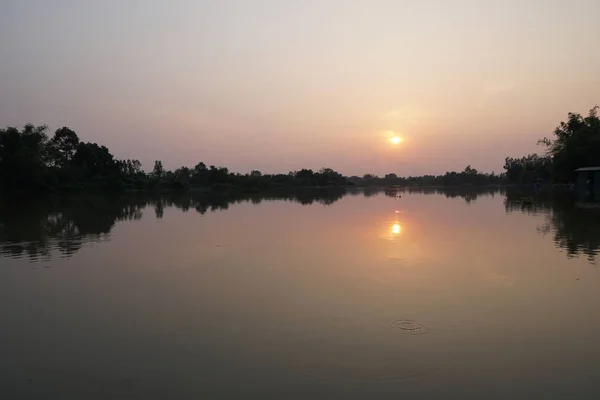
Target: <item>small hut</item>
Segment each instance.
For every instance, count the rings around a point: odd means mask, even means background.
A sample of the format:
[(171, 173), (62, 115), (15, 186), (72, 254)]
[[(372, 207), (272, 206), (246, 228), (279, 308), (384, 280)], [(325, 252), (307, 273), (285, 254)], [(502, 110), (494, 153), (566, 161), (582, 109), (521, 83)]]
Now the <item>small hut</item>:
[(578, 196), (595, 201), (600, 201), (600, 166), (596, 167), (585, 167), (574, 170), (577, 174), (576, 189)]

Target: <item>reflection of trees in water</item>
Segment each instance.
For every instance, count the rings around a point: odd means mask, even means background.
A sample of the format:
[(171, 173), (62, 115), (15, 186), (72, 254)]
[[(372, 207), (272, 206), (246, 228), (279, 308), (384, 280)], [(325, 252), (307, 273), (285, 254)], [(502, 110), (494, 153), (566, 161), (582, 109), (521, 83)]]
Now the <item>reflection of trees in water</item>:
[(501, 193), (504, 189), (493, 187), (437, 187), (439, 188), (432, 187), (412, 188), (393, 188), (379, 189), (384, 191), (385, 195), (391, 197), (396, 197), (404, 192), (409, 193), (413, 193), (429, 195), (442, 195), (448, 198), (460, 198), (464, 199), (465, 203), (469, 204), (474, 201), (483, 196), (490, 196), (494, 198), (495, 194)]
[(329, 205), (334, 203), (345, 195), (362, 195), (368, 197), (382, 194), (395, 198), (405, 193), (436, 194), (451, 198), (461, 198), (468, 204), (483, 196), (493, 196), (498, 193), (506, 193), (504, 204), (507, 212), (521, 212), (546, 215), (546, 223), (538, 228), (541, 234), (553, 234), (556, 245), (567, 252), (569, 257), (585, 254), (593, 262), (600, 248), (600, 212), (575, 208), (572, 198), (567, 195), (520, 192), (513, 189), (483, 188), (378, 188), (352, 189), (330, 188), (328, 189), (284, 190), (262, 193), (219, 194), (215, 193), (187, 193), (150, 196), (98, 197), (82, 197), (43, 199), (38, 201), (0, 201), (0, 254), (10, 257), (28, 257), (32, 260), (45, 260), (50, 258), (53, 251), (58, 251), (62, 257), (70, 257), (86, 243), (107, 240), (113, 227), (118, 221), (142, 219), (144, 208), (151, 207), (156, 218), (162, 218), (165, 208), (172, 207), (187, 212), (191, 210), (203, 214), (208, 212), (228, 209), (231, 205), (246, 202), (257, 204), (267, 201), (287, 201), (305, 205), (316, 204)]
[(23, 201), (22, 199), (0, 202), (0, 254), (13, 258), (28, 257), (33, 261), (50, 259), (52, 251), (56, 250), (64, 257), (70, 257), (86, 243), (108, 240), (111, 231), (117, 222), (127, 220), (140, 220), (143, 216), (143, 208), (153, 207), (157, 218), (162, 218), (166, 207), (174, 207), (186, 212), (193, 209), (202, 214), (210, 211), (225, 210), (232, 204), (247, 202), (258, 204), (264, 201), (284, 200), (307, 205), (317, 203), (329, 206), (345, 195), (345, 188), (331, 188), (329, 189), (283, 191), (264, 194), (211, 194), (203, 193), (171, 194), (151, 197), (145, 196), (105, 197), (79, 197), (55, 198)]
[(534, 193), (508, 189), (504, 203), (507, 212), (519, 212), (544, 216), (545, 222), (538, 227), (538, 232), (543, 235), (552, 235), (556, 247), (566, 252), (568, 258), (577, 257), (584, 254), (590, 262), (595, 264), (600, 247), (600, 210), (584, 209), (576, 207), (573, 194), (569, 192), (542, 192)]
[(28, 256), (31, 260), (44, 259), (49, 259), (52, 250), (57, 249), (63, 257), (69, 257), (80, 249), (84, 243), (89, 242), (106, 240), (111, 230), (117, 221), (126, 220), (138, 220), (142, 218), (142, 209), (147, 203), (143, 200), (132, 198), (80, 197), (76, 198), (53, 198), (36, 201), (31, 200), (27, 201), (17, 200), (5, 201), (0, 204), (0, 252), (4, 255), (15, 257)]
[(362, 192), (363, 196), (368, 197), (376, 196), (380, 194), (384, 191), (384, 189), (376, 187), (366, 187), (362, 189)]
[[(331, 205), (343, 197), (347, 193), (345, 188), (326, 188), (328, 189), (285, 190), (262, 193), (241, 193), (237, 194), (207, 193), (190, 193), (175, 195), (163, 196), (159, 199), (155, 199), (155, 210), (164, 207), (175, 207), (180, 209), (185, 212), (192, 208), (196, 210), (199, 214), (204, 214), (209, 211), (227, 210), (230, 205), (248, 202), (255, 204), (259, 204), (265, 201), (288, 201), (306, 205), (317, 203), (325, 205)], [(157, 210), (157, 216), (160, 214)]]

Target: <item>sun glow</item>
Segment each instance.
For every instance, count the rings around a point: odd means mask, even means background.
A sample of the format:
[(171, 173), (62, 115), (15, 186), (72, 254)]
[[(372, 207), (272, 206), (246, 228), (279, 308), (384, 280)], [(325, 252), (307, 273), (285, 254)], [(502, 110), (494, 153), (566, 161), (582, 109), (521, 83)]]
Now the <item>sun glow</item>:
[(392, 235), (398, 235), (401, 233), (402, 229), (401, 225), (398, 223), (394, 223), (391, 228), (391, 231)]
[(391, 144), (396, 145), (402, 142), (402, 138), (398, 136), (394, 136), (389, 139), (389, 140)]

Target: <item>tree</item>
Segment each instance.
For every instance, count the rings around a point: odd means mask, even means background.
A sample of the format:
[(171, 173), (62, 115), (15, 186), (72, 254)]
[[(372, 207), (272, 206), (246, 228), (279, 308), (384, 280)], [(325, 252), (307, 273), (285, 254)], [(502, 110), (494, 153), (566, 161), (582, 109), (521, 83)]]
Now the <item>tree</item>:
[(589, 112), (588, 116), (584, 117), (577, 113), (569, 113), (567, 122), (561, 122), (554, 132), (555, 139), (544, 138), (537, 143), (546, 147), (548, 156), (552, 159), (553, 173), (558, 180), (571, 181), (574, 177), (574, 170), (580, 167), (592, 166), (596, 166), (600, 165), (600, 119), (598, 115), (599, 106), (595, 106)]
[(51, 142), (51, 149), (55, 164), (60, 167), (65, 167), (70, 163), (78, 148), (80, 141), (76, 133), (67, 127), (63, 127), (56, 130)]
[(164, 169), (161, 161), (160, 160), (156, 160), (154, 166), (152, 174), (152, 177), (156, 179), (160, 179), (163, 177), (164, 173)]
[(141, 162), (138, 160), (132, 160), (128, 159), (126, 160), (120, 161), (121, 169), (124, 175), (133, 176), (143, 174), (143, 171), (141, 166)]
[(465, 169), (464, 172), (464, 174), (471, 175), (477, 175), (478, 173), (478, 171), (470, 166), (469, 164)]
[(209, 183), (214, 184), (221, 184), (230, 182), (229, 176), (229, 172), (228, 168), (224, 167), (216, 167), (212, 164), (209, 168), (209, 172), (208, 177)]
[(324, 186), (333, 186), (337, 185), (341, 183), (345, 183), (345, 179), (342, 175), (330, 168), (322, 168), (319, 172), (317, 177), (319, 185)]
[(181, 167), (173, 172), (169, 185), (174, 189), (184, 189), (189, 187), (190, 183), (191, 170), (186, 167)]
[(302, 170), (295, 172), (293, 178), (296, 182), (298, 186), (312, 186), (317, 184), (315, 174), (312, 169), (302, 169)]
[(116, 179), (119, 174), (119, 166), (110, 152), (107, 147), (99, 145), (95, 143), (79, 143), (79, 144), (71, 162), (73, 166), (75, 166), (83, 170), (84, 176), (88, 178), (106, 178), (110, 177)]
[(552, 161), (550, 157), (544, 156), (540, 156), (536, 154), (530, 154), (520, 158), (516, 158), (506, 157), (504, 167), (508, 180), (515, 183), (532, 183), (537, 179), (549, 179), (550, 177), (552, 166)]
[(14, 127), (10, 127), (0, 130), (0, 176), (2, 180), (2, 187), (7, 190), (14, 190), (25, 189), (42, 185), (44, 184), (44, 179), (49, 159), (48, 148), (47, 126), (43, 125), (37, 127), (31, 124), (26, 124), (21, 131)]
[(208, 180), (209, 171), (204, 162), (200, 162), (192, 169), (191, 173), (190, 182), (193, 184), (205, 185)]

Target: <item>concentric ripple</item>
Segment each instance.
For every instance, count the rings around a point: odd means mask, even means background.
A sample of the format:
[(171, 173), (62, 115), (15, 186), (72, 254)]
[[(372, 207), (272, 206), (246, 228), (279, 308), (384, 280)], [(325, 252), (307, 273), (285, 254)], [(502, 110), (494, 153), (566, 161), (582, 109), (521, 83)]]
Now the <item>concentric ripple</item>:
[(426, 327), (412, 320), (403, 319), (405, 320), (395, 320), (391, 322), (391, 326), (399, 331), (404, 334), (413, 335), (421, 335), (427, 333), (428, 331)]

